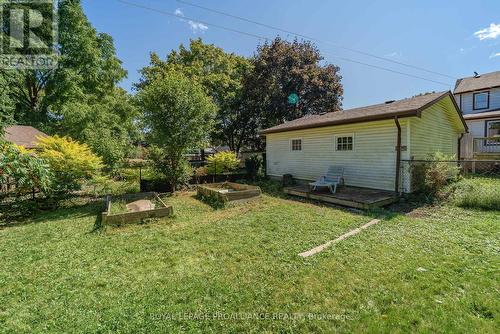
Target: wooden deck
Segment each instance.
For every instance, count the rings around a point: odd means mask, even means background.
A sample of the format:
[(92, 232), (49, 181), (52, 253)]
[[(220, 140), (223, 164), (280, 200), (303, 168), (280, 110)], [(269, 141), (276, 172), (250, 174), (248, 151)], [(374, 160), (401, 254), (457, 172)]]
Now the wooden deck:
[(338, 187), (337, 192), (334, 194), (330, 193), (326, 187), (312, 192), (307, 185), (300, 185), (291, 187), (284, 188), (284, 192), (288, 194), (307, 198), (345, 206), (363, 209), (370, 209), (387, 205), (396, 202), (398, 199), (398, 195), (394, 192), (372, 189), (346, 186)]

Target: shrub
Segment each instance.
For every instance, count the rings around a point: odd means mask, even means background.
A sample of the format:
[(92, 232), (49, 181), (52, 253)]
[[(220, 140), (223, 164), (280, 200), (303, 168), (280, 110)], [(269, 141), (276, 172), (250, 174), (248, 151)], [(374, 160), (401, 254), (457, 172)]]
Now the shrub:
[(230, 151), (228, 152), (219, 152), (207, 158), (208, 163), (207, 166), (208, 172), (211, 174), (220, 174), (230, 172), (235, 170), (238, 168), (240, 161), (237, 157), (235, 153)]
[(99, 175), (103, 165), (101, 158), (94, 154), (87, 145), (79, 143), (67, 137), (62, 137), (55, 136), (40, 138), (37, 148), (37, 155), (48, 163), (54, 173), (54, 180), (52, 190), (57, 194), (65, 194), (80, 189), (83, 182)]
[(257, 155), (253, 155), (245, 160), (245, 166), (247, 173), (253, 181), (254, 180), (256, 179), (262, 166), (263, 166), (263, 162), (261, 156)]
[(35, 188), (43, 192), (48, 192), (51, 187), (53, 179), (53, 175), (48, 164), (44, 160), (39, 158), (22, 148), (4, 142), (0, 142), (0, 184), (15, 183), (15, 192), (17, 195), (24, 194), (31, 191)]
[(451, 182), (457, 180), (460, 170), (460, 169), (455, 163), (446, 162), (455, 160), (455, 156), (447, 156), (439, 152), (438, 152), (428, 157), (429, 162), (415, 165), (413, 166), (411, 171), (412, 175), (412, 188), (432, 197), (433, 197), (447, 185)]
[(162, 175), (174, 191), (181, 185), (186, 184), (192, 176), (193, 170), (186, 159), (182, 157), (173, 157), (167, 153), (164, 149), (157, 146), (151, 146), (147, 156), (152, 162), (154, 171)]
[(201, 183), (203, 176), (204, 178), (207, 174), (208, 176), (208, 171), (207, 167), (203, 166), (201, 167), (199, 167), (194, 170), (194, 174), (197, 183)]

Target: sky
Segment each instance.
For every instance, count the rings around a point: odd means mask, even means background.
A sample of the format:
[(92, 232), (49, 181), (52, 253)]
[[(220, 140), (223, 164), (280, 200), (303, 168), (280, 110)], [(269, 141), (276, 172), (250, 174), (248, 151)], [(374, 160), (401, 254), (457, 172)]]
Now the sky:
[[(128, 73), (128, 78), (119, 84), (133, 93), (132, 85), (140, 79), (139, 70), (149, 63), (149, 53), (154, 51), (164, 58), (173, 49), (177, 49), (180, 44), (188, 45), (190, 39), (201, 37), (205, 43), (212, 43), (229, 52), (250, 57), (265, 40), (220, 28), (215, 25), (271, 39), (277, 36), (291, 40), (298, 34), (305, 35), (315, 38), (315, 43), (324, 57), (324, 63), (339, 65), (344, 89), (343, 109), (348, 109), (412, 96), (423, 92), (453, 90), (455, 79), (473, 75), (474, 71), (484, 73), (500, 70), (500, 0), (483, 1), (441, 0), (398, 1), (386, 0), (375, 1), (291, 0), (183, 0), (188, 2), (276, 27), (292, 32), (288, 34), (190, 6), (175, 0), (121, 0), (154, 9), (150, 10), (126, 4), (118, 0), (82, 0), (84, 11), (97, 31), (110, 34), (114, 39), (118, 55)], [(389, 58), (393, 63), (375, 57)], [(405, 63), (414, 67), (404, 66), (394, 62)], [(403, 72), (412, 76), (403, 75), (394, 72)], [(430, 72), (420, 70), (413, 67), (422, 68)], [(346, 50), (354, 49), (363, 53)], [(387, 68), (382, 70), (373, 66)]]

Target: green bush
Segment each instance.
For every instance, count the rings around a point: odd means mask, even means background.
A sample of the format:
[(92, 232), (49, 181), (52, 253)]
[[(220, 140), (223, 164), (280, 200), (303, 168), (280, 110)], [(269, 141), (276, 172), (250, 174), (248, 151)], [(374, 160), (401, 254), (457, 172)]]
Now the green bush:
[(173, 188), (174, 192), (178, 187), (187, 183), (193, 174), (193, 169), (185, 158), (181, 157), (173, 157), (166, 153), (164, 149), (157, 146), (152, 146), (148, 153), (148, 158), (152, 161), (155, 172), (162, 175), (168, 183)]
[(245, 166), (248, 176), (253, 180), (255, 180), (259, 174), (263, 165), (263, 161), (261, 156), (257, 155), (253, 155), (245, 160)]
[(207, 169), (210, 174), (218, 174), (227, 173), (236, 170), (239, 166), (240, 161), (237, 157), (235, 153), (230, 151), (228, 152), (219, 152), (207, 158)]
[(61, 137), (55, 136), (40, 138), (36, 155), (46, 161), (49, 165), (54, 174), (54, 181), (52, 185), (52, 191), (56, 194), (61, 195), (69, 193), (73, 191), (80, 190), (84, 182), (90, 180), (99, 175), (103, 165), (101, 158), (94, 154), (87, 145), (79, 143), (67, 137)]
[(14, 183), (15, 187), (14, 191), (16, 195), (21, 195), (31, 191), (35, 188), (45, 193), (50, 191), (54, 177), (49, 165), (45, 160), (41, 159), (22, 148), (5, 142), (0, 142), (0, 184)]
[(455, 156), (448, 156), (438, 152), (428, 157), (429, 162), (423, 163), (415, 163), (412, 167), (411, 171), (412, 179), (412, 188), (425, 194), (432, 197), (436, 196), (443, 188), (451, 182), (458, 180), (460, 169), (455, 163), (446, 162), (455, 160)]

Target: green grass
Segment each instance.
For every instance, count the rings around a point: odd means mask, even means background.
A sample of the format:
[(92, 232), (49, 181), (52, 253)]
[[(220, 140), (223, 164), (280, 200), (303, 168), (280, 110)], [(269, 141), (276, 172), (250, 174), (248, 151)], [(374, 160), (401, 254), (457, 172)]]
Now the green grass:
[(493, 209), (500, 210), (500, 178), (488, 177), (474, 177), (470, 178), (465, 178), (452, 185), (452, 203), (460, 207), (484, 209)]
[(125, 200), (121, 199), (114, 199), (111, 201), (110, 210), (110, 214), (117, 214), (124, 213), (128, 212), (127, 206), (127, 202)]
[[(22, 224), (0, 228), (0, 332), (109, 332), (132, 333), (173, 332), (253, 333), (353, 332), (494, 333), (499, 326), (499, 211), (479, 211), (450, 207), (421, 208), (407, 216), (393, 214), (381, 223), (308, 259), (301, 259), (297, 254), (325, 242), (369, 221), (372, 217), (330, 207), (266, 195), (258, 202), (216, 210), (195, 198), (193, 192), (167, 198), (174, 208), (175, 217), (144, 225), (132, 225), (92, 232), (97, 215), (102, 209), (102, 203), (89, 204), (36, 215)], [(212, 319), (211, 315), (233, 317), (237, 312), (241, 318), (256, 313), (286, 317), (294, 313), (304, 314), (293, 319)], [(188, 319), (192, 316), (207, 316), (205, 320)], [(313, 317), (324, 319), (307, 319), (309, 313)]]

